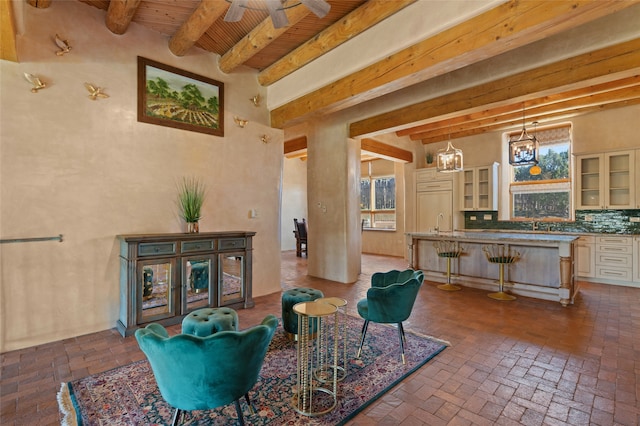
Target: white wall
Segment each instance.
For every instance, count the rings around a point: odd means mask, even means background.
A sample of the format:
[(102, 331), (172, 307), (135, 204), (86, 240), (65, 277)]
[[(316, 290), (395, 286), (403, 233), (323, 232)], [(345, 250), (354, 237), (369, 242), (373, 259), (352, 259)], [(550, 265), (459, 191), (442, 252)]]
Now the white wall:
[[(257, 93), (267, 94), (257, 83), (254, 70), (224, 75), (216, 66), (219, 57), (194, 48), (180, 59), (169, 52), (167, 38), (133, 23), (125, 35), (112, 35), (104, 25), (105, 12), (79, 2), (56, 1), (47, 9), (37, 9), (20, 2), (17, 16), (24, 15), (24, 33), (17, 37), (19, 63), (0, 61), (0, 234), (2, 239), (64, 235), (64, 242), (0, 244), (0, 352), (16, 349), (114, 327), (119, 313), (119, 279), (118, 234), (184, 232), (184, 226), (176, 212), (176, 183), (184, 176), (200, 176), (205, 182), (208, 192), (200, 231), (254, 230), (253, 294), (257, 296), (280, 291), (280, 196), (283, 132), (268, 127), (268, 112), (265, 106), (257, 108), (248, 100)], [(225, 137), (219, 137), (138, 122), (136, 117), (138, 55), (218, 80), (225, 84)], [(72, 43), (72, 52), (58, 57), (52, 38), (57, 32)], [(22, 73), (35, 73), (47, 83), (47, 88), (33, 94)], [(89, 101), (84, 81), (103, 87), (110, 98)], [(243, 130), (234, 124), (234, 115), (250, 120)], [(268, 145), (261, 142), (258, 136), (266, 133), (272, 137)], [(257, 219), (249, 219), (249, 209), (259, 210)]]

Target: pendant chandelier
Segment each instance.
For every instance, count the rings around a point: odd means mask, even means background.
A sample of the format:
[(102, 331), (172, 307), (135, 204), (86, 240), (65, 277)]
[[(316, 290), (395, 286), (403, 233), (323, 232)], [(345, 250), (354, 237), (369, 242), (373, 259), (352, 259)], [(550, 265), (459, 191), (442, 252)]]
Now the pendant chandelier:
[[(535, 136), (528, 135), (525, 125), (525, 120), (524, 103), (523, 105), (523, 125), (521, 133), (517, 139), (511, 139), (509, 142), (509, 163), (514, 166), (533, 165), (538, 165), (539, 147), (539, 143)], [(537, 125), (537, 122), (533, 122), (534, 126)]]
[(437, 157), (437, 172), (458, 172), (463, 170), (463, 155), (462, 150), (456, 148), (452, 145), (450, 139), (448, 142), (447, 148), (438, 150)]
[(225, 0), (231, 4), (224, 18), (224, 22), (237, 22), (241, 20), (245, 9), (268, 11), (272, 21), (273, 25), (275, 29), (286, 27), (289, 23), (285, 10), (291, 8), (304, 5), (315, 14), (318, 18), (322, 18), (326, 16), (330, 10), (331, 5), (324, 0), (300, 0), (296, 3), (291, 3), (284, 0)]

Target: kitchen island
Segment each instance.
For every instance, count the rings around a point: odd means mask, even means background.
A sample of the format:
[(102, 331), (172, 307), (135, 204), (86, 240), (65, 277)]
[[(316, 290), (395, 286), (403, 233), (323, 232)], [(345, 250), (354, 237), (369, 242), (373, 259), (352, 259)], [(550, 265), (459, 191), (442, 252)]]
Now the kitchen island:
[(407, 233), (409, 267), (425, 271), (425, 279), (441, 282), (446, 281), (446, 259), (438, 257), (434, 243), (441, 241), (455, 241), (463, 248), (463, 254), (452, 262), (452, 282), (472, 287), (495, 291), (499, 274), (498, 266), (489, 262), (482, 250), (483, 246), (499, 244), (508, 246), (520, 254), (519, 260), (505, 268), (505, 289), (509, 293), (548, 300), (559, 301), (564, 307), (573, 302), (578, 290), (574, 276), (574, 246), (578, 237), (565, 234), (514, 232), (478, 231), (452, 231), (435, 233)]

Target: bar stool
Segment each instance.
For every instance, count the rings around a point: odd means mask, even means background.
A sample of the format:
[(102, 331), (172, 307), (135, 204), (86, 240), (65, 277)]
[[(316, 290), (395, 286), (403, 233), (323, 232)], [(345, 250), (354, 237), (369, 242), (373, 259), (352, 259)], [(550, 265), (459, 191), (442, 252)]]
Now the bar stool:
[(434, 243), (438, 256), (447, 260), (447, 284), (438, 285), (437, 288), (448, 291), (456, 291), (461, 290), (461, 286), (451, 285), (451, 259), (459, 258), (463, 251), (462, 247), (460, 247), (458, 243), (454, 241), (446, 241), (442, 240)]
[(504, 292), (504, 269), (505, 265), (509, 265), (517, 261), (521, 254), (516, 251), (511, 249), (510, 246), (495, 244), (493, 245), (483, 246), (482, 249), (490, 263), (498, 264), (499, 268), (499, 292), (488, 294), (488, 297), (498, 300), (503, 300), (508, 301), (517, 299), (516, 297)]

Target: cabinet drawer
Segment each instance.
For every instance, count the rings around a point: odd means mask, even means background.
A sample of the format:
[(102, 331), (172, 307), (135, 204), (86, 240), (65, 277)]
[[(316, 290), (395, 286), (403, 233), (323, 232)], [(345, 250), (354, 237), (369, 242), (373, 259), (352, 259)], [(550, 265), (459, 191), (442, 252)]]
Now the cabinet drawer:
[(139, 244), (138, 249), (138, 256), (150, 256), (159, 255), (176, 254), (176, 242), (165, 242), (163, 243), (143, 243)]
[(235, 238), (231, 239), (220, 239), (219, 242), (219, 250), (229, 250), (234, 249), (245, 248), (246, 246), (246, 239), (242, 238)]
[(612, 267), (631, 268), (632, 264), (632, 258), (631, 254), (616, 254), (602, 253), (598, 252), (596, 255), (596, 264), (598, 265)]
[(453, 185), (452, 181), (435, 181), (433, 182), (426, 182), (417, 184), (417, 192), (439, 191), (440, 190), (452, 190)]
[(633, 245), (627, 245), (625, 246), (621, 245), (600, 245), (600, 243), (597, 247), (597, 251), (601, 253), (608, 253), (631, 254), (633, 251)]
[(605, 237), (597, 237), (597, 243), (601, 245), (611, 245), (632, 246), (632, 238), (625, 236), (607, 236)]
[(181, 252), (184, 253), (206, 250), (213, 250), (215, 246), (215, 240), (200, 240), (197, 241), (182, 242), (181, 248)]
[(606, 278), (616, 280), (627, 281), (631, 281), (632, 277), (631, 268), (618, 268), (596, 267), (596, 278)]

